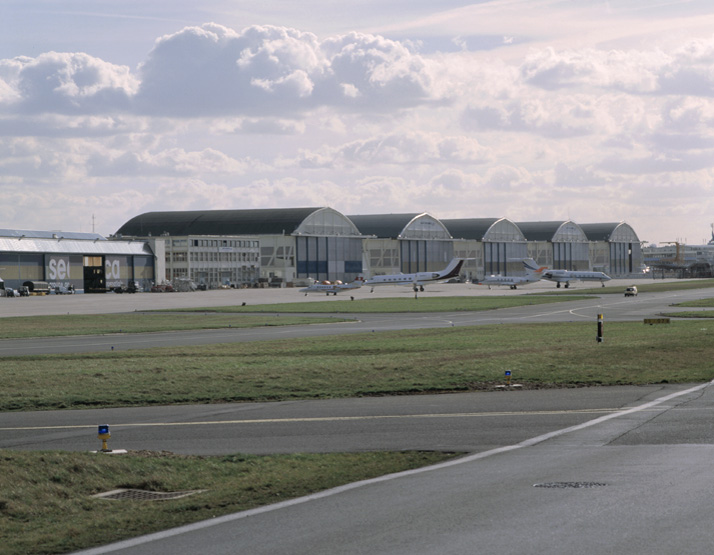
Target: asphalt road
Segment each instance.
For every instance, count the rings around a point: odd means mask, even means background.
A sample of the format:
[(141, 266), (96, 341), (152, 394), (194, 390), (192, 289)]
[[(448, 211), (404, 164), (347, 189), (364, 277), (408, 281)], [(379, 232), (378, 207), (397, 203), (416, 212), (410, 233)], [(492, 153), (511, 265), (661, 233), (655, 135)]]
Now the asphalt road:
[[(368, 554), (372, 555), (451, 554), (629, 554), (670, 555), (674, 553), (702, 554), (711, 553), (711, 503), (714, 475), (710, 462), (714, 453), (711, 431), (714, 389), (708, 384), (688, 388), (666, 387), (661, 391), (645, 388), (634, 406), (617, 412), (605, 411), (571, 427), (543, 432), (538, 416), (519, 419), (501, 414), (490, 420), (528, 429), (525, 441), (514, 436), (501, 447), (493, 445), (450, 463), (358, 483), (259, 509), (238, 513), (88, 551), (84, 555), (107, 553), (146, 555), (158, 553), (227, 555), (239, 553), (262, 554)], [(489, 426), (476, 418), (472, 422), (474, 436)], [(504, 401), (517, 399), (521, 394), (489, 394)], [(680, 434), (689, 427), (704, 433)]]
[(333, 452), (379, 450), (435, 450), (475, 452), (517, 443), (530, 437), (584, 422), (682, 386), (655, 386), (527, 391), (480, 392), (442, 395), (430, 395), (264, 403), (239, 403), (229, 404), (3, 413), (0, 429), (0, 448), (31, 450), (65, 450), (90, 451), (102, 447), (97, 435), (98, 424), (109, 424), (112, 435), (109, 445), (112, 449), (165, 450), (185, 454), (216, 455), (240, 452), (258, 454), (305, 452)]
[[(605, 324), (610, 321), (635, 321), (673, 311), (671, 304), (714, 294), (714, 290), (703, 290), (660, 293), (642, 293), (635, 298), (616, 295), (605, 295), (596, 299), (477, 312), (385, 314), (360, 314), (350, 323), (339, 322), (306, 326), (271, 327), (142, 334), (117, 334), (111, 335), (0, 340), (0, 356), (21, 356), (27, 354), (48, 354), (104, 351), (267, 340), (397, 330), (512, 323), (592, 321), (595, 329), (598, 314), (604, 314)], [(23, 315), (115, 313), (170, 308), (220, 306), (245, 302), (252, 304), (310, 301), (330, 302), (341, 297), (316, 295), (305, 297), (295, 290), (237, 290), (166, 294), (49, 296), (12, 299), (2, 302), (14, 310), (1, 311), (2, 316), (16, 315), (24, 309)], [(490, 290), (469, 285), (434, 285), (427, 294), (434, 296), (449, 296), (482, 294), (501, 295), (522, 294), (552, 288), (539, 284), (518, 290)], [(375, 291), (376, 298), (397, 295), (414, 295), (399, 288), (385, 287)]]
[[(96, 450), (96, 425), (111, 424), (110, 448), (166, 450), (184, 453), (330, 451), (386, 449), (433, 449), (463, 451), (470, 453), (452, 463), (351, 485), (300, 499), (87, 551), (84, 555), (115, 552), (130, 554), (396, 554), (514, 554), (711, 553), (710, 512), (714, 474), (709, 463), (714, 455), (714, 389), (708, 384), (687, 386), (666, 384), (636, 387), (496, 392), (410, 397), (50, 412), (0, 414), (0, 448)], [(231, 331), (202, 334), (150, 334), (171, 336), (150, 341), (243, 341), (273, 339), (291, 333), (310, 335), (488, 323), (593, 320), (603, 312), (607, 321), (636, 320), (661, 314), (674, 302), (714, 294), (710, 289), (696, 292), (645, 294), (629, 300), (617, 295), (589, 301), (467, 314), (362, 315), (357, 323)], [(106, 336), (93, 346), (89, 337), (59, 345), (44, 344), (44, 349), (107, 349), (107, 337), (117, 349), (151, 345), (144, 337)], [(168, 300), (150, 295), (123, 296), (103, 297), (101, 304), (118, 313), (144, 298), (143, 307)], [(97, 299), (51, 298), (53, 310), (94, 310)], [(39, 342), (13, 343), (25, 353), (37, 351)], [(179, 302), (205, 302), (221, 296), (185, 297)], [(461, 294), (445, 285), (443, 294)], [(12, 299), (4, 303), (17, 303), (35, 299)], [(172, 304), (182, 297), (167, 296)], [(71, 301), (88, 304), (76, 308)]]

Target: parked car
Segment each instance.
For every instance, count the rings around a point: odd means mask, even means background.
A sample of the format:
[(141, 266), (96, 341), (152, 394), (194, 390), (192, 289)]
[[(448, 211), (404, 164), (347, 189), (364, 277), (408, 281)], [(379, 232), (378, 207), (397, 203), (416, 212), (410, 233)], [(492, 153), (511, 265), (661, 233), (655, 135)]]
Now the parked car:
[(625, 297), (632, 296), (637, 296), (638, 292), (637, 288), (636, 286), (626, 287), (624, 294)]

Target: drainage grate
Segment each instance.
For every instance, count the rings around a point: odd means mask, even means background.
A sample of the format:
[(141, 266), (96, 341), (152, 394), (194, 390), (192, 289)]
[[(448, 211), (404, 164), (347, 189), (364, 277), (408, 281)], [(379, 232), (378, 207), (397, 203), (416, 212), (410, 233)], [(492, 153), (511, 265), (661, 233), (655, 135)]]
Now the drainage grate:
[(550, 482), (548, 483), (537, 483), (532, 487), (549, 488), (589, 488), (602, 487), (608, 485), (604, 483), (594, 482)]
[(107, 492), (94, 495), (92, 497), (111, 500), (134, 500), (155, 501), (176, 499), (205, 491), (206, 490), (197, 490), (177, 492), (158, 492), (134, 489), (118, 489)]

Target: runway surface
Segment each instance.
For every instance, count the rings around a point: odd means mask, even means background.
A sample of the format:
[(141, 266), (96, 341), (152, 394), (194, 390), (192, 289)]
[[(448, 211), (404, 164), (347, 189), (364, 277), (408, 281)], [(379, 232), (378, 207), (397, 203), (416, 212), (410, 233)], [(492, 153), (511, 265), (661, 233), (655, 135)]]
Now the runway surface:
[[(705, 420), (710, 430), (714, 395), (709, 383), (682, 389), (677, 387), (629, 408), (599, 416), (582, 423), (533, 436), (523, 441), (482, 451), (445, 464), (358, 483), (266, 507), (218, 518), (88, 551), (84, 555), (110, 553), (145, 555), (158, 553), (227, 555), (236, 553), (265, 554), (466, 554), (636, 554), (709, 553), (711, 549), (710, 512), (714, 473), (710, 463), (714, 450), (710, 431), (694, 445), (675, 431)], [(670, 430), (663, 435), (662, 424)]]

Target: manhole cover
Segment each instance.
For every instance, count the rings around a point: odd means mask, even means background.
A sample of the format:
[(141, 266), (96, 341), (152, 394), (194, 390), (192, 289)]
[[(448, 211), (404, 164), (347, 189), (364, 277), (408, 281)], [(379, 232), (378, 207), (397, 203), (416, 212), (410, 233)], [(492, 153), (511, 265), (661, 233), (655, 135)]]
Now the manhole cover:
[(549, 488), (589, 488), (602, 487), (608, 485), (604, 483), (594, 482), (549, 482), (547, 483), (537, 483), (532, 487)]
[(205, 491), (206, 490), (199, 490), (175, 492), (158, 492), (134, 489), (118, 489), (107, 492), (94, 495), (91, 497), (113, 500), (137, 500), (154, 501), (176, 499)]

